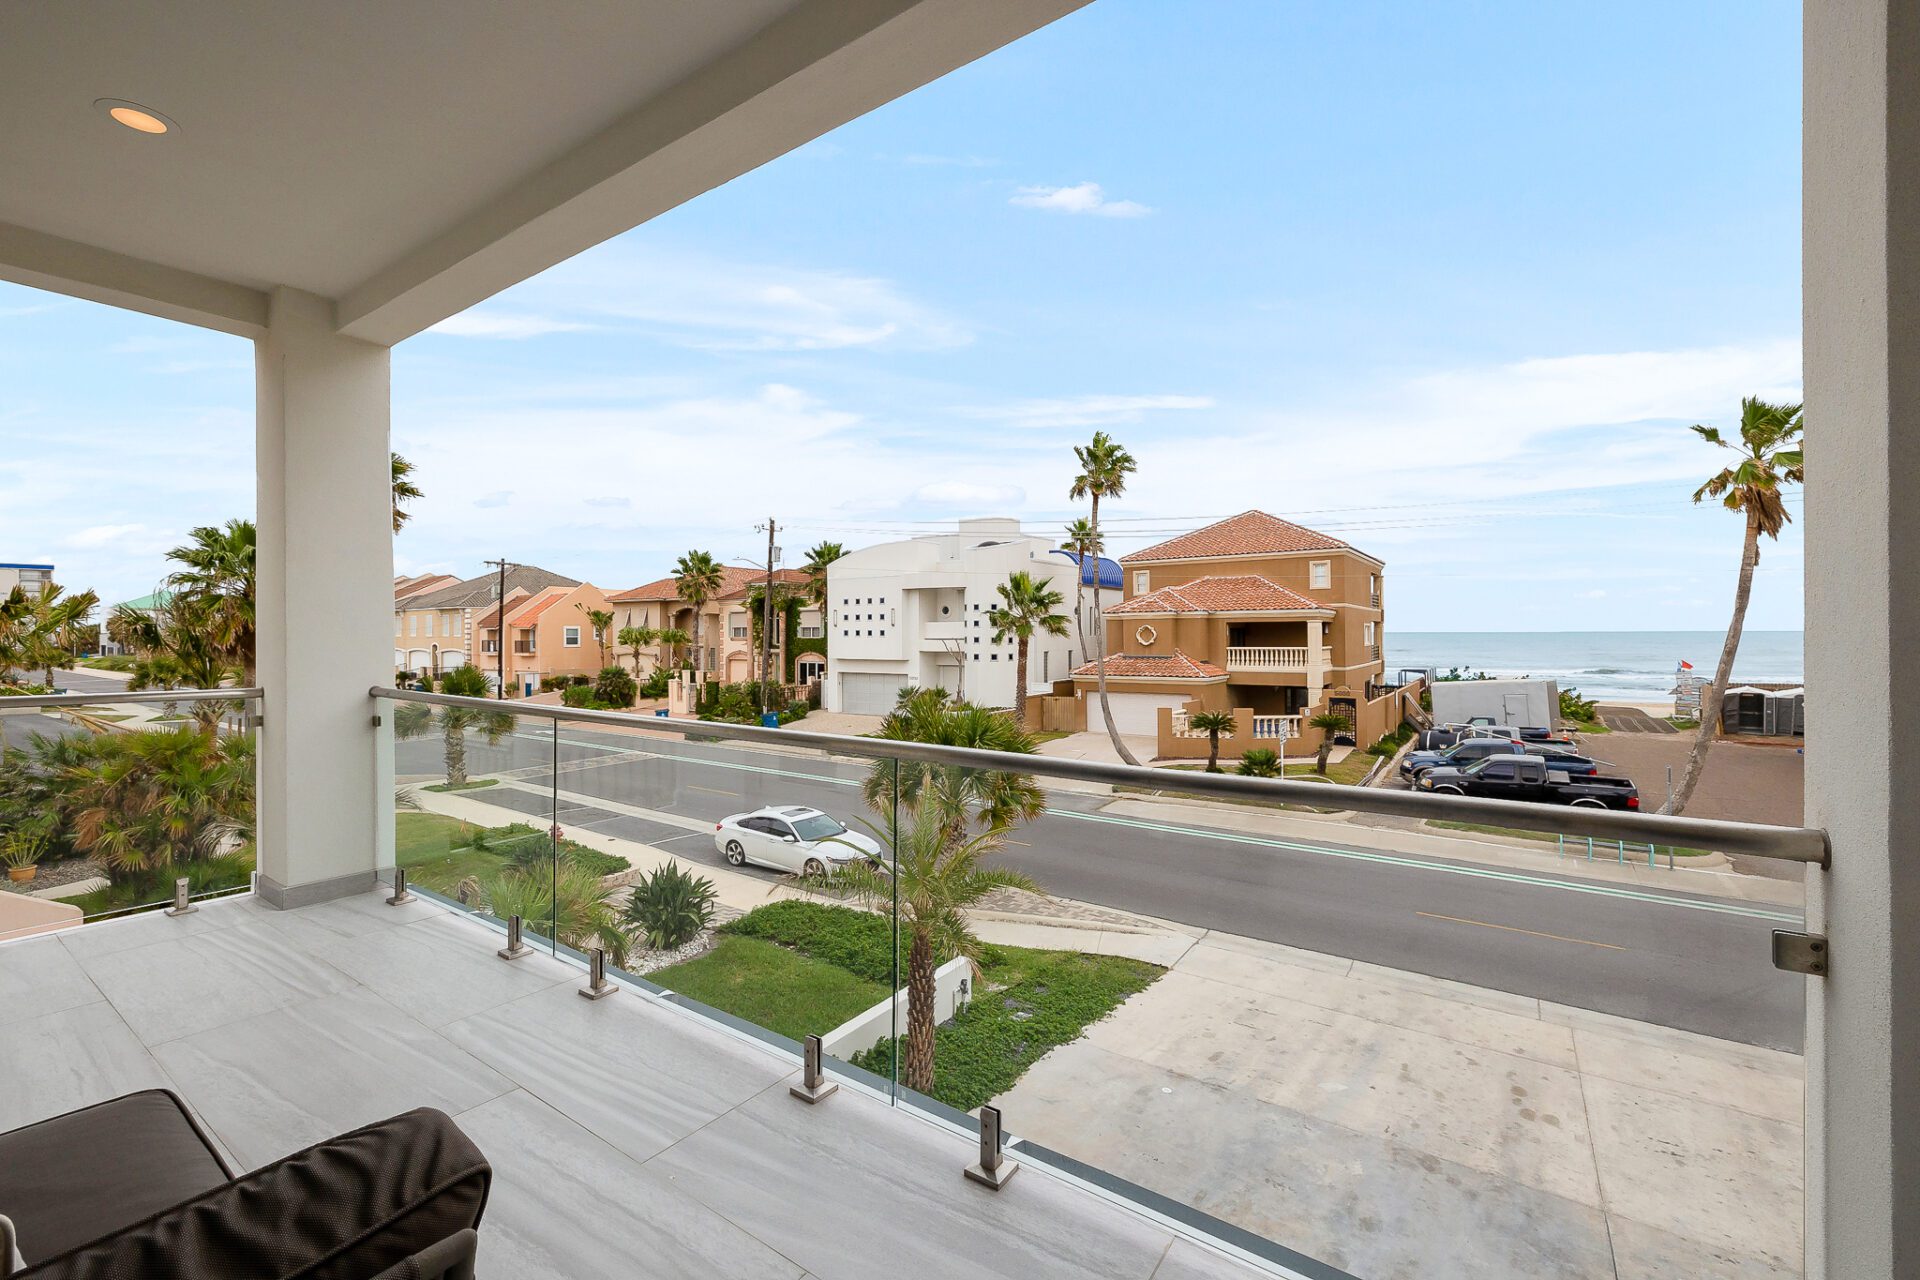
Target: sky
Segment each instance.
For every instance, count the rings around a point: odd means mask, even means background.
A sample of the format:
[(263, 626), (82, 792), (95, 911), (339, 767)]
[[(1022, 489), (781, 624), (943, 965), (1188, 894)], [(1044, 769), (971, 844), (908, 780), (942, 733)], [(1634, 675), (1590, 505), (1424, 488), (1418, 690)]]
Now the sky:
[[(1385, 560), (1389, 627), (1401, 630), (1717, 630), (1730, 610), (1741, 523), (1690, 493), (1725, 458), (1686, 428), (1736, 423), (1741, 396), (1799, 400), (1799, 5), (1786, 0), (1592, 6), (1347, 0), (1098, 0), (1082, 11), (402, 343), (394, 352), (393, 438), (427, 492), (396, 544), (396, 571), (472, 574), (500, 554), (618, 590), (660, 577), (690, 548), (742, 563), (765, 553), (755, 525), (776, 518), (790, 565), (821, 539), (866, 546), (974, 515), (1016, 515), (1050, 533), (1074, 515), (1072, 446), (1105, 429), (1139, 460), (1124, 497), (1102, 505), (1111, 548), (1121, 553), (1256, 506), (1329, 532)], [(188, 528), (252, 512), (252, 362), (246, 341), (0, 283), (0, 560), (54, 561), (62, 581), (117, 601), (150, 591)], [(1763, 551), (1748, 626), (1791, 630), (1802, 623), (1799, 523)]]

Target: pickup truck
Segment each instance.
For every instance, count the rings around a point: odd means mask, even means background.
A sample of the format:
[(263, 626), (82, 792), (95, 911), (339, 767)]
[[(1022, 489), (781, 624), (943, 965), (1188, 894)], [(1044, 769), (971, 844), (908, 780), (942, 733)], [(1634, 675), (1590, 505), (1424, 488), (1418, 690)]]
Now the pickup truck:
[(1571, 747), (1574, 743), (1573, 737), (1547, 727), (1498, 725), (1486, 717), (1477, 717), (1468, 722), (1444, 724), (1420, 733), (1417, 748), (1423, 751), (1442, 750), (1462, 742), (1482, 738), (1492, 738)]
[(1444, 751), (1411, 751), (1403, 758), (1399, 773), (1404, 778), (1415, 780), (1427, 770), (1439, 767), (1463, 768), (1479, 760), (1495, 756), (1512, 756), (1530, 754), (1546, 760), (1553, 769), (1575, 775), (1593, 775), (1598, 773), (1602, 762), (1551, 745), (1472, 737)]
[(1551, 767), (1547, 761), (1531, 754), (1490, 756), (1463, 769), (1437, 768), (1427, 771), (1416, 785), (1422, 790), (1437, 793), (1638, 811), (1639, 795), (1630, 779), (1598, 776), (1576, 778)]

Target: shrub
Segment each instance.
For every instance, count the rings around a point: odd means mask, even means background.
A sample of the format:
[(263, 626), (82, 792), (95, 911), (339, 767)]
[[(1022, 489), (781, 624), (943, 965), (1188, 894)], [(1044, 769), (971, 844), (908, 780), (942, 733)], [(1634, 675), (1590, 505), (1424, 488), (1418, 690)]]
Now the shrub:
[(1277, 753), (1267, 748), (1252, 748), (1243, 753), (1235, 772), (1243, 776), (1264, 777), (1277, 777), (1282, 775), (1281, 759)]
[[(491, 851), (503, 855), (510, 865), (524, 870), (548, 865), (555, 847), (551, 833), (527, 823), (517, 822), (496, 828), (475, 828), (467, 836), (467, 846), (480, 851)], [(560, 857), (599, 878), (627, 869), (630, 864), (624, 859), (563, 838), (558, 843)]]
[[(761, 906), (722, 927), (724, 932), (772, 941), (877, 982), (891, 983), (895, 974), (891, 956), (894, 929), (891, 921), (883, 916), (843, 906), (788, 900)], [(903, 983), (906, 968), (904, 953), (899, 967)]]
[(782, 725), (806, 718), (809, 712), (809, 705), (803, 701), (791, 705), (779, 713), (779, 720)]
[(662, 667), (652, 672), (640, 686), (638, 696), (649, 699), (656, 699), (665, 697), (667, 693), (671, 674), (666, 668)]
[(670, 860), (635, 883), (625, 910), (625, 920), (651, 949), (673, 950), (690, 942), (711, 924), (717, 894), (710, 880), (682, 869), (678, 863)]
[(573, 685), (569, 685), (561, 691), (561, 702), (567, 707), (579, 709), (606, 709), (591, 687)]
[(600, 672), (592, 688), (596, 697), (604, 707), (619, 709), (631, 707), (636, 701), (638, 690), (633, 676), (623, 668), (609, 665)]
[(1569, 688), (1559, 691), (1559, 714), (1566, 719), (1591, 723), (1596, 720), (1596, 704), (1594, 700), (1582, 697), (1576, 688)]

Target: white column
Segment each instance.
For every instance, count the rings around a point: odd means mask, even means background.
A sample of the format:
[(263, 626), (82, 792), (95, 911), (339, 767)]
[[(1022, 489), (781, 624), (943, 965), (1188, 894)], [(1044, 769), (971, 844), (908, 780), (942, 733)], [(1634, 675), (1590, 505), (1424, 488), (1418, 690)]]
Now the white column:
[(1319, 701), (1326, 682), (1325, 646), (1326, 642), (1326, 624), (1320, 619), (1309, 619), (1306, 626), (1307, 656), (1307, 696), (1306, 707), (1311, 708)]
[(1833, 1280), (1883, 1280), (1920, 1274), (1920, 804), (1920, 722), (1901, 684), (1920, 656), (1920, 506), (1913, 497), (1920, 474), (1920, 10), (1902, 0), (1820, 0), (1805, 7), (1804, 206), (1804, 359), (1810, 465), (1805, 507), (1808, 730), (1806, 765), (1807, 821), (1831, 832), (1833, 870), (1809, 873), (1811, 927), (1832, 939), (1831, 977), (1808, 980), (1808, 1275)]
[(392, 555), (389, 453), (389, 349), (335, 334), (331, 301), (282, 287), (270, 297), (268, 334), (256, 344), (258, 521), (257, 637), (259, 680), (265, 691), (265, 723), (260, 743), (259, 862), (261, 895), (276, 905), (295, 906), (371, 886), (381, 825), (390, 822), (390, 784), (382, 791), (368, 688), (391, 682)]

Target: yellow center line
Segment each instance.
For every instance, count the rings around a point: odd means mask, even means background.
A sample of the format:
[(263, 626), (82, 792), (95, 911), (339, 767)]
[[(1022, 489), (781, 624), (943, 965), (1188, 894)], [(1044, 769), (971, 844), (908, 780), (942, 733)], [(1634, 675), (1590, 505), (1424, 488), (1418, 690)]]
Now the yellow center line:
[(1620, 945), (1569, 937), (1510, 926), (1426, 912), (1414, 912), (1419, 917), (1518, 933), (1546, 939), (1616, 950), (1629, 949)]
[(735, 793), (730, 791), (704, 787), (692, 784), (688, 784), (688, 789), (705, 793), (732, 797)]

